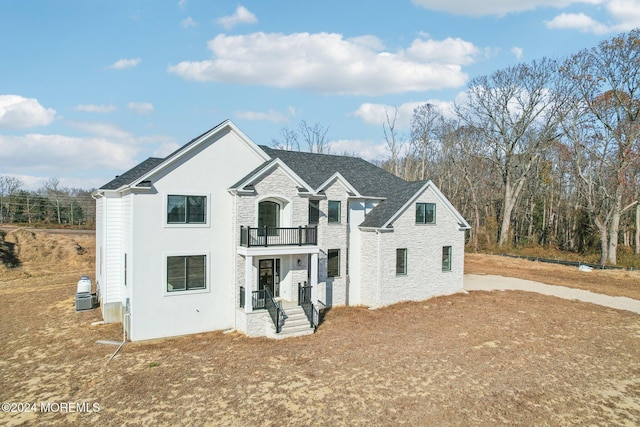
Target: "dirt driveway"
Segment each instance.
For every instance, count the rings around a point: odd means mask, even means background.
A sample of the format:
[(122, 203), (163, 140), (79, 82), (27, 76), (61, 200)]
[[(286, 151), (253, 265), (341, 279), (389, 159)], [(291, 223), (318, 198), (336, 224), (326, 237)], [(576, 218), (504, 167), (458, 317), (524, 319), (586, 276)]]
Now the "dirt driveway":
[[(96, 341), (120, 339), (120, 325), (90, 326), (100, 318), (98, 311), (75, 312), (73, 295), (78, 276), (92, 268), (91, 238), (82, 235), (56, 236), (53, 240), (31, 239), (37, 250), (18, 270), (0, 271), (0, 402), (36, 404), (37, 411), (0, 413), (0, 425), (228, 425), (232, 426), (369, 425), (602, 425), (635, 426), (640, 424), (640, 314), (544, 295), (519, 291), (498, 292), (476, 291), (411, 303), (403, 303), (373, 311), (363, 307), (339, 308), (329, 310), (315, 335), (279, 341), (218, 332), (140, 343), (127, 343), (111, 362), (107, 362), (116, 348)], [(36, 253), (48, 252), (55, 262), (39, 263)], [(58, 411), (40, 411), (43, 402)], [(84, 411), (69, 412), (67, 402)], [(491, 265), (490, 257), (479, 264)]]

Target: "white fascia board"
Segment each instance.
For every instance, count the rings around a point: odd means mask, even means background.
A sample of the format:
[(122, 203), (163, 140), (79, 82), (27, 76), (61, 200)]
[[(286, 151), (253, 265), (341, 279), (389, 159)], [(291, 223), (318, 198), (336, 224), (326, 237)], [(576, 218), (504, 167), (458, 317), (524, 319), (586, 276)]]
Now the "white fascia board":
[(327, 187), (335, 180), (340, 181), (347, 189), (349, 191), (355, 195), (352, 197), (361, 198), (363, 197), (360, 194), (339, 172), (336, 172), (323, 183), (316, 189), (315, 188), (315, 193), (318, 193), (323, 190)]
[(135, 187), (143, 181), (148, 180), (150, 176), (167, 167), (194, 150), (215, 135), (222, 134), (226, 131), (236, 133), (244, 144), (257, 155), (265, 161), (272, 159), (266, 153), (230, 120), (226, 120), (196, 140), (192, 142), (188, 147), (175, 153), (172, 157), (168, 158), (164, 161), (135, 181), (130, 185), (125, 187)]
[(391, 227), (385, 227), (387, 228), (378, 227), (360, 227), (359, 225), (358, 229), (361, 231), (366, 232), (378, 232), (382, 233), (387, 232), (393, 232), (395, 228)]
[[(250, 194), (254, 193), (242, 189), (251, 184), (256, 181), (274, 168), (278, 167), (282, 168), (287, 175), (300, 187), (307, 188), (311, 187), (292, 170), (279, 158), (276, 158), (266, 164), (262, 168), (242, 182), (234, 189), (229, 187), (228, 191), (238, 194)], [(311, 194), (306, 192), (300, 194)]]
[(466, 230), (471, 228), (471, 227), (464, 218), (430, 179), (399, 209), (394, 214), (381, 228), (386, 228), (391, 224), (410, 206), (414, 203), (417, 198), (427, 190), (425, 189), (431, 188), (435, 195), (441, 202), (454, 216), (458, 221), (460, 226), (460, 230)]

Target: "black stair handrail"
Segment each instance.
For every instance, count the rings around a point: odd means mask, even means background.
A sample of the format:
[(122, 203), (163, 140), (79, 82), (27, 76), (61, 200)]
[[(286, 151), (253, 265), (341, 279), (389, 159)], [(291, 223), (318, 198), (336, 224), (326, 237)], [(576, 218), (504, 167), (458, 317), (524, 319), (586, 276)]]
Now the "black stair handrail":
[(304, 287), (299, 281), (298, 286), (298, 305), (301, 306), (306, 316), (310, 323), (310, 327), (315, 330), (317, 328), (319, 321), (319, 313), (314, 305), (311, 300), (311, 293), (312, 287), (307, 285), (305, 281)]
[(275, 301), (275, 300), (271, 291), (268, 287), (264, 287), (265, 297), (265, 306), (268, 311), (276, 329), (276, 333), (280, 333), (282, 325), (284, 322), (284, 313), (279, 303)]

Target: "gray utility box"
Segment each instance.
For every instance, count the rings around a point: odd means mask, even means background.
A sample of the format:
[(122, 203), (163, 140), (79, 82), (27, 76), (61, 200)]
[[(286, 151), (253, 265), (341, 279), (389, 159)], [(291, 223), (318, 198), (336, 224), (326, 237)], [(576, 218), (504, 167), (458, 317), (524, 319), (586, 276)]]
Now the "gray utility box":
[(85, 292), (87, 293), (76, 293), (76, 311), (90, 310), (94, 308), (94, 298), (91, 293)]

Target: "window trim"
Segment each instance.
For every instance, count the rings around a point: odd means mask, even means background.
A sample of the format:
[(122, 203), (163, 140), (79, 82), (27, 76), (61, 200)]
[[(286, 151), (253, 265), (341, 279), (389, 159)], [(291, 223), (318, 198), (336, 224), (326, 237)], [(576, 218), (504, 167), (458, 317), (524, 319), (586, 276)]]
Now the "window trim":
[[(452, 271), (452, 246), (443, 246), (442, 249), (442, 271), (444, 272), (448, 272)], [(447, 255), (448, 259), (448, 263), (449, 264), (445, 265), (445, 250), (447, 250), (448, 248), (448, 253)]]
[[(437, 208), (436, 203), (426, 202), (417, 202), (416, 204), (415, 219), (415, 223), (418, 224), (432, 225), (436, 224), (437, 220)], [(433, 217), (432, 221), (427, 221), (427, 208), (429, 205), (433, 206)], [(424, 221), (418, 221), (418, 210), (420, 206), (424, 206)]]
[[(397, 248), (396, 251), (396, 276), (406, 276), (408, 273), (408, 252), (407, 248)], [(399, 271), (398, 260), (399, 260), (398, 255), (399, 257), (400, 253), (403, 253), (403, 260), (402, 271)]]
[[(330, 200), (328, 201), (327, 210), (327, 222), (330, 224), (340, 224), (341, 222), (341, 201), (337, 200)], [(331, 210), (330, 207), (332, 203), (337, 203), (338, 207), (338, 216), (336, 220), (332, 220), (331, 213), (330, 215)]]
[[(334, 248), (336, 249), (328, 249), (327, 252), (327, 278), (333, 278), (340, 277), (340, 263), (341, 265), (340, 254), (341, 250), (338, 248)], [(337, 257), (336, 255), (337, 261), (337, 274), (335, 275), (330, 275), (329, 272), (330, 272), (329, 267), (329, 253), (334, 251), (337, 252)]]
[[(179, 252), (163, 253), (163, 279), (162, 283), (163, 293), (164, 296), (174, 296), (199, 294), (206, 293), (210, 293), (211, 289), (210, 258), (211, 260), (210, 252), (196, 251), (192, 252), (187, 251), (183, 252)], [(175, 290), (171, 291), (168, 290), (168, 259), (172, 257), (190, 257), (193, 256), (204, 256), (205, 258), (204, 262), (205, 272), (205, 287), (196, 289)]]
[[(164, 196), (163, 223), (165, 228), (201, 228), (210, 227), (211, 221), (211, 195), (206, 193), (182, 192), (176, 191), (174, 192), (166, 192)], [(205, 222), (192, 223), (186, 222), (182, 223), (174, 222), (169, 222), (168, 214), (169, 200), (169, 196), (199, 197), (205, 197), (205, 209), (204, 207)]]

